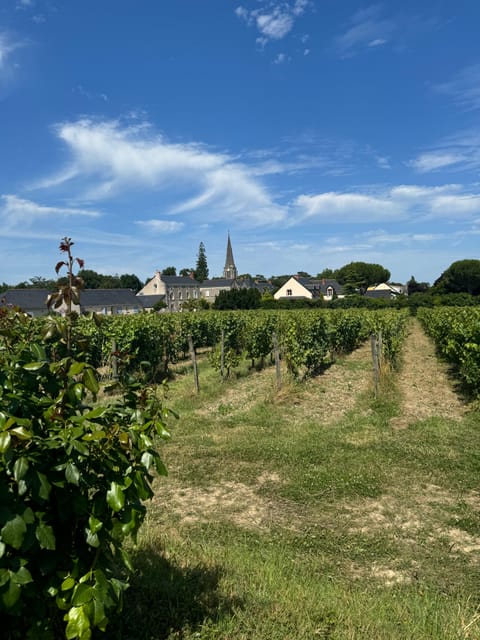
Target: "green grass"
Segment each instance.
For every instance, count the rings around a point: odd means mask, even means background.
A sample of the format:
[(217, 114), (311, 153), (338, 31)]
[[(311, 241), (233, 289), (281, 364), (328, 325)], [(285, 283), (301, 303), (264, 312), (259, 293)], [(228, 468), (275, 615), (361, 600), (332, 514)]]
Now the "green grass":
[[(172, 382), (167, 404), (181, 415), (163, 452), (171, 477), (159, 480), (156, 495), (133, 555), (137, 570), (127, 595), (124, 613), (112, 624), (107, 636), (121, 640), (164, 640), (201, 638), (205, 640), (311, 640), (316, 638), (382, 640), (466, 639), (480, 638), (479, 585), (480, 521), (477, 492), (480, 482), (480, 446), (479, 413), (472, 413), (457, 421), (433, 417), (396, 430), (389, 423), (400, 411), (393, 378), (387, 381), (378, 400), (373, 400), (371, 390), (355, 390), (355, 407), (332, 421), (319, 418), (318, 405), (336, 396), (325, 376), (299, 385), (288, 380), (277, 394), (273, 369), (261, 374), (244, 370), (239, 378), (220, 383), (218, 373), (200, 365), (201, 394), (194, 395), (192, 375), (187, 371)], [(367, 365), (346, 359), (334, 364), (348, 376), (354, 371), (370, 375)], [(188, 497), (188, 508), (178, 503)]]

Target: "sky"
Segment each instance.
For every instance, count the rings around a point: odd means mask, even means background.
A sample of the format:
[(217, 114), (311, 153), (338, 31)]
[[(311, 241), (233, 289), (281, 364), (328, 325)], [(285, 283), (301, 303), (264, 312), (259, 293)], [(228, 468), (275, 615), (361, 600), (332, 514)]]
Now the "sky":
[(312, 275), (356, 261), (379, 263), (390, 270), (392, 282), (405, 282), (411, 277), (433, 283), (453, 261), (479, 257), (480, 225), (480, 2), (476, 0), (391, 0), (377, 3), (343, 0), (0, 0), (0, 282), (15, 284), (34, 277), (54, 278), (61, 238), (73, 238), (75, 255), (85, 260), (85, 267), (106, 274), (134, 273), (143, 280), (170, 265), (179, 269), (195, 267), (200, 242), (204, 243), (211, 277), (222, 275), (229, 232), (238, 272), (269, 276), (307, 271)]

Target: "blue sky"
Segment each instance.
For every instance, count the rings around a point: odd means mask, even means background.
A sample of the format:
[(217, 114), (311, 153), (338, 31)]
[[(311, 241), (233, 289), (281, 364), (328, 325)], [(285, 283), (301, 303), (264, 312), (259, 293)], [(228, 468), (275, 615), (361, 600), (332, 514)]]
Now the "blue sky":
[(393, 281), (433, 281), (456, 259), (479, 258), (480, 220), (480, 3), (476, 0), (409, 0), (375, 3), (340, 0), (0, 0), (0, 280), (12, 284), (36, 276), (53, 277), (60, 238), (70, 236), (86, 267), (104, 273), (135, 273), (143, 279), (166, 266), (194, 267), (200, 241), (204, 242), (211, 277), (222, 273), (229, 230), (239, 273), (273, 275), (336, 268), (355, 260), (380, 263), (391, 271)]

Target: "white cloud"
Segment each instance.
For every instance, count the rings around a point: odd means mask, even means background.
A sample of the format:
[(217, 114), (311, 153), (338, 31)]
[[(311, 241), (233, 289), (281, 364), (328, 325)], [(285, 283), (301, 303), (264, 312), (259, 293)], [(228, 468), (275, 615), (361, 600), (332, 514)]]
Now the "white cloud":
[(476, 64), (467, 67), (460, 72), (456, 77), (449, 81), (434, 86), (438, 91), (452, 97), (455, 102), (463, 109), (468, 110), (473, 110), (480, 109), (480, 64)]
[(174, 233), (180, 231), (184, 228), (184, 224), (180, 222), (168, 220), (150, 219), (152, 220), (139, 221), (138, 220), (136, 224), (144, 227), (153, 232), (158, 233)]
[(8, 34), (4, 32), (0, 32), (0, 78), (2, 73), (5, 73), (12, 68), (9, 62), (12, 53), (23, 46), (25, 44), (19, 41), (14, 41)]
[(257, 39), (257, 44), (263, 47), (271, 40), (280, 40), (287, 36), (292, 30), (295, 24), (295, 20), (305, 13), (310, 4), (310, 0), (295, 0), (295, 2), (263, 2), (263, 7), (253, 10), (249, 10), (242, 6), (236, 8), (235, 13), (239, 18), (245, 21), (247, 25), (256, 27), (260, 35)]
[(346, 223), (355, 222), (360, 223), (390, 220), (397, 220), (406, 216), (400, 205), (387, 197), (379, 197), (354, 193), (340, 193), (330, 192), (316, 195), (301, 195), (295, 200), (295, 204), (303, 211), (303, 216), (309, 218), (314, 217), (337, 223)]
[(415, 158), (406, 163), (420, 173), (425, 173), (438, 171), (444, 169), (455, 171), (477, 171), (480, 166), (480, 130), (467, 130), (448, 137), (442, 140), (430, 150), (424, 152)]
[(234, 161), (226, 154), (212, 152), (197, 144), (176, 144), (168, 142), (161, 136), (154, 134), (148, 124), (144, 123), (124, 127), (118, 121), (98, 122), (84, 120), (61, 124), (55, 129), (58, 135), (67, 145), (72, 155), (72, 160), (67, 167), (57, 174), (37, 184), (37, 188), (51, 188), (71, 181), (80, 183), (84, 200), (108, 198), (136, 187), (158, 191), (196, 192), (194, 196), (176, 202), (171, 208), (171, 214), (209, 208), (203, 213), (215, 220), (230, 216), (236, 217), (238, 221), (253, 224), (268, 224), (281, 221), (285, 216), (283, 208), (275, 203), (265, 187), (247, 167)]
[(295, 222), (301, 222), (311, 218), (316, 218), (328, 223), (351, 223), (394, 222), (400, 220), (425, 220), (432, 219), (453, 220), (457, 219), (474, 220), (480, 213), (480, 193), (468, 192), (459, 185), (454, 184), (435, 187), (428, 187), (413, 185), (400, 185), (376, 194), (348, 193), (331, 192), (313, 195), (300, 195), (293, 201), (299, 215)]
[(274, 64), (282, 64), (288, 61), (289, 60), (288, 56), (284, 53), (279, 53), (275, 58), (273, 61)]
[(78, 216), (95, 217), (101, 216), (98, 211), (87, 209), (49, 206), (41, 205), (30, 200), (23, 199), (13, 195), (3, 195), (0, 199), (0, 218), (5, 226), (10, 229), (15, 228), (29, 226), (38, 221), (56, 221), (60, 217), (74, 217)]
[(374, 5), (357, 12), (352, 16), (350, 23), (351, 26), (341, 35), (335, 39), (335, 48), (341, 57), (351, 57), (364, 47), (377, 47), (385, 44), (395, 31), (398, 28), (393, 20), (382, 18), (380, 5)]

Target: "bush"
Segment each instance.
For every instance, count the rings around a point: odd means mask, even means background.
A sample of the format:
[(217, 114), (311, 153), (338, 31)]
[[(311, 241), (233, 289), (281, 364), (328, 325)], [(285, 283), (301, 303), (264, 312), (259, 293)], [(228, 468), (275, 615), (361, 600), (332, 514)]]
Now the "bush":
[(128, 580), (129, 558), (122, 544), (127, 537), (135, 537), (145, 515), (145, 500), (152, 497), (153, 473), (166, 474), (165, 468), (155, 447), (155, 437), (168, 438), (165, 421), (169, 413), (155, 392), (124, 376), (116, 384), (119, 395), (107, 402), (97, 403), (99, 388), (96, 371), (83, 356), (70, 319), (51, 319), (45, 326), (43, 338), (38, 335), (38, 323), (18, 310), (2, 309), (0, 313), (0, 615), (2, 622), (2, 639), (51, 639), (60, 637), (88, 640), (95, 628), (104, 631), (112, 613), (120, 609)]

